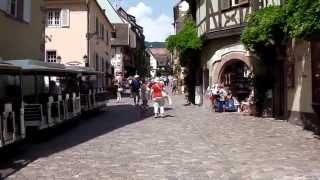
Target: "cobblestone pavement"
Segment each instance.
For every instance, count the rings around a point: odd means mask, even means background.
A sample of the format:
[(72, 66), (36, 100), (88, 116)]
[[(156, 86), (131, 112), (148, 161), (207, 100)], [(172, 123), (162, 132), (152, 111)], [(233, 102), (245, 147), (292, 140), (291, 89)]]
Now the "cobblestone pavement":
[(152, 115), (152, 109), (142, 113), (139, 108), (133, 106), (129, 103), (119, 103), (111, 102), (110, 106), (104, 111), (91, 118), (82, 121), (72, 128), (43, 142), (25, 145), (13, 159), (0, 163), (0, 172), (6, 172), (1, 176), (21, 180), (28, 179), (32, 180), (43, 179), (55, 180), (80, 179), (142, 180), (205, 180), (209, 179), (226, 180), (267, 180), (271, 179), (280, 180), (313, 180), (320, 179), (320, 140), (311, 133), (286, 122), (269, 119), (261, 119), (247, 116), (236, 113), (213, 113), (202, 107), (192, 106), (184, 106), (184, 101), (181, 95), (173, 98), (175, 105), (167, 109), (167, 117), (162, 119), (154, 119)]

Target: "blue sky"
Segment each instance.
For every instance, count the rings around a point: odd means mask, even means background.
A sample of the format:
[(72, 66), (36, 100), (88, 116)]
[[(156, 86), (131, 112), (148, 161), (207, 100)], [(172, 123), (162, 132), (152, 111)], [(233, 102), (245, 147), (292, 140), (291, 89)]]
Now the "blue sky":
[[(173, 11), (172, 9), (177, 0), (121, 0), (120, 5), (129, 13), (136, 16), (138, 24), (144, 27), (144, 33), (146, 37), (146, 41), (165, 41), (165, 38), (173, 32), (173, 25), (172, 27), (173, 19)], [(112, 4), (116, 0), (111, 0)]]

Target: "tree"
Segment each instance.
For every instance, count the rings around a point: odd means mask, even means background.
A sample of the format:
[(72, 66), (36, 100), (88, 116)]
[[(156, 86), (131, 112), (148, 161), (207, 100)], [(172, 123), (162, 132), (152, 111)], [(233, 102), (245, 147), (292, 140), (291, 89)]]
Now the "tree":
[(291, 36), (289, 37), (305, 39), (319, 38), (320, 32), (320, 1), (318, 0), (289, 0), (285, 7), (286, 11), (288, 15), (287, 24), (287, 33)]
[(170, 35), (166, 40), (166, 46), (169, 51), (173, 52), (176, 50), (179, 54), (180, 60), (181, 60), (180, 64), (186, 64), (186, 61), (190, 59), (190, 55), (192, 51), (199, 50), (201, 49), (202, 43), (201, 39), (198, 37), (197, 30), (195, 23), (189, 18), (186, 18), (182, 29), (180, 32), (175, 35)]
[(198, 36), (197, 32), (197, 28), (195, 24), (191, 19), (192, 18), (186, 18), (183, 27), (181, 31), (175, 35), (173, 35), (169, 36), (166, 40), (166, 45), (167, 49), (171, 51), (172, 53), (175, 51), (178, 53), (180, 65), (188, 68), (187, 75), (185, 82), (186, 88), (188, 92), (188, 101), (194, 103), (195, 91), (196, 72), (198, 65), (200, 62), (194, 60), (198, 59), (197, 55), (202, 46), (202, 41)]

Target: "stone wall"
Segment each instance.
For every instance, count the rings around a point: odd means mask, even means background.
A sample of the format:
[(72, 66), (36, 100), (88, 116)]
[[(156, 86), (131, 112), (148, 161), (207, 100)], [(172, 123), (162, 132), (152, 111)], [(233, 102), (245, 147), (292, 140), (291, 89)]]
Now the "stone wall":
[(289, 121), (295, 124), (301, 125), (308, 129), (317, 129), (317, 119), (316, 115), (313, 110), (312, 105), (312, 78), (311, 61), (311, 57), (310, 42), (299, 40), (294, 39), (289, 43), (288, 50), (288, 61), (287, 66), (288, 72), (287, 79), (288, 83), (287, 96), (288, 118)]

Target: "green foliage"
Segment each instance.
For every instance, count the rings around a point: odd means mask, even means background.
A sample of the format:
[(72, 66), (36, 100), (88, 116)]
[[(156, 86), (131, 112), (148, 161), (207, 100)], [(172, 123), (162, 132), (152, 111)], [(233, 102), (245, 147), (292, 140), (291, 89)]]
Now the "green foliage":
[(285, 33), (286, 21), (287, 15), (286, 17), (286, 12), (284, 8), (279, 6), (271, 6), (255, 12), (248, 17), (248, 24), (241, 36), (241, 42), (246, 45), (248, 49), (259, 54), (262, 51), (266, 48), (272, 47), (278, 44), (282, 44), (287, 37)]
[(197, 28), (194, 22), (190, 19), (186, 18), (183, 27), (181, 31), (175, 35), (173, 35), (169, 36), (166, 40), (166, 46), (171, 52), (175, 51), (179, 53), (180, 66), (184, 66), (191, 70), (189, 72), (188, 70), (186, 81), (185, 80), (186, 89), (188, 93), (188, 98), (189, 102), (194, 102), (194, 98), (195, 94), (194, 90), (195, 84), (194, 85), (195, 79), (195, 72), (193, 72), (197, 66), (194, 65), (199, 61), (195, 61), (193, 60), (198, 59), (197, 55), (202, 46), (202, 40), (198, 37)]
[(315, 36), (319, 36), (320, 32), (320, 1), (318, 0), (289, 0), (285, 7), (286, 7), (286, 13), (288, 14), (287, 27), (287, 31), (290, 36), (305, 39), (309, 39)]
[(195, 23), (191, 20), (190, 19), (186, 19), (184, 22), (184, 23), (183, 27), (181, 31), (175, 35), (173, 35), (169, 36), (166, 40), (166, 46), (172, 53), (174, 50), (178, 50), (176, 51), (180, 52), (180, 56), (183, 56), (184, 53), (188, 53), (189, 50), (197, 50), (201, 48), (202, 44), (202, 42), (200, 38), (198, 37), (197, 30)]
[(241, 41), (248, 49), (257, 53), (263, 52), (265, 48), (273, 48), (280, 45), (280, 46), (287, 41), (288, 38), (310, 39), (314, 37), (320, 37), (320, 0), (288, 0), (284, 6), (273, 6), (262, 9), (255, 12), (248, 17), (248, 25), (243, 32), (241, 36)]
[(179, 75), (181, 73), (182, 69), (180, 64), (176, 64), (174, 68), (174, 73), (175, 75)]

